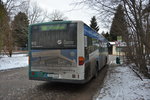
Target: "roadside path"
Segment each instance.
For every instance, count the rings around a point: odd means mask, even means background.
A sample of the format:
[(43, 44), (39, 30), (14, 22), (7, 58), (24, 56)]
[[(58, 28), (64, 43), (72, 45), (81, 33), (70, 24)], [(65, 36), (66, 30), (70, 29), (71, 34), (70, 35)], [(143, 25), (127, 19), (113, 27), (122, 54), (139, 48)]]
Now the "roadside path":
[(99, 91), (99, 95), (97, 96), (96, 100), (150, 100), (150, 79), (144, 79), (142, 82), (141, 79), (127, 66), (115, 65), (113, 66), (109, 66), (106, 78), (105, 77), (103, 88)]

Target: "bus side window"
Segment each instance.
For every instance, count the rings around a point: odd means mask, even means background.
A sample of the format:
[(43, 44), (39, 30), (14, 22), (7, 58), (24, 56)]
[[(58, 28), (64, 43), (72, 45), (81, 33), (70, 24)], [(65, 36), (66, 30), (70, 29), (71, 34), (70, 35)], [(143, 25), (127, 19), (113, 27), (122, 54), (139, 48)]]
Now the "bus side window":
[(85, 45), (84, 50), (85, 48), (85, 59), (88, 60), (89, 58), (89, 54), (90, 54), (92, 50), (91, 51), (92, 43), (92, 38), (91, 38), (87, 36), (84, 37), (85, 44), (83, 45)]

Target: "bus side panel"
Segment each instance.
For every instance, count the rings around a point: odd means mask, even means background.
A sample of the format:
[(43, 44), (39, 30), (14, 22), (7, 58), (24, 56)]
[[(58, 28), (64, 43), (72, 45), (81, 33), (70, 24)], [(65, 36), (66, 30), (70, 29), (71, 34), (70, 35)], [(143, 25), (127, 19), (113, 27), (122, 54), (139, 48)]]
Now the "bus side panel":
[(93, 76), (95, 72), (95, 69), (96, 59), (93, 59), (86, 61), (85, 66), (85, 78), (86, 80), (90, 80)]
[[(84, 26), (83, 28), (84, 24), (83, 22), (78, 22), (77, 27), (77, 52), (78, 50), (77, 54), (77, 58), (78, 59), (80, 57), (84, 57)], [(78, 73), (79, 71), (81, 79), (85, 80), (84, 79), (84, 65), (86, 64), (80, 65), (79, 66), (79, 61), (77, 59), (77, 61), (77, 65), (79, 68)]]
[(85, 50), (85, 56), (86, 60), (85, 69), (85, 78), (88, 79), (92, 78), (95, 74), (96, 76), (97, 71), (99, 70), (105, 65), (106, 61), (106, 47), (107, 41), (106, 43), (104, 37), (99, 34), (86, 25), (84, 25), (84, 32), (85, 42), (86, 46), (84, 50)]
[(94, 76), (97, 69), (96, 70), (96, 65), (98, 61), (99, 57), (99, 52), (98, 45), (99, 47), (98, 41), (95, 40), (97, 39), (94, 39), (93, 33), (90, 28), (85, 25), (84, 26), (84, 34), (85, 42), (84, 40), (85, 44), (85, 48), (84, 46), (85, 54), (85, 61), (86, 59), (85, 64), (85, 76), (86, 80), (89, 80)]
[(85, 80), (89, 80), (91, 76), (91, 67), (89, 66), (91, 66), (89, 61), (86, 61), (85, 66)]
[(98, 64), (97, 66), (99, 57), (99, 51), (97, 50), (94, 51), (89, 54), (90, 70), (91, 69), (90, 73), (90, 77), (88, 78), (92, 78), (94, 76), (98, 69)]

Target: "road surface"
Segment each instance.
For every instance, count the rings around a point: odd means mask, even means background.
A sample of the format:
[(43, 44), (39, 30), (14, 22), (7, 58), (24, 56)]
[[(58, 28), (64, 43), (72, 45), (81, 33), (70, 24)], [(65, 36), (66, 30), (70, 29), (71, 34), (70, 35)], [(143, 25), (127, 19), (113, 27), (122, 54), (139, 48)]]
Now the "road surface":
[(54, 83), (42, 81), (37, 81), (29, 80), (28, 77), (28, 69), (26, 68), (21, 68), (8, 70), (4, 71), (0, 71), (0, 100), (92, 100), (93, 96), (99, 91), (103, 83), (104, 78), (106, 74), (108, 66), (106, 66), (101, 70), (96, 79), (92, 79), (89, 83), (82, 85), (77, 84), (59, 83)]

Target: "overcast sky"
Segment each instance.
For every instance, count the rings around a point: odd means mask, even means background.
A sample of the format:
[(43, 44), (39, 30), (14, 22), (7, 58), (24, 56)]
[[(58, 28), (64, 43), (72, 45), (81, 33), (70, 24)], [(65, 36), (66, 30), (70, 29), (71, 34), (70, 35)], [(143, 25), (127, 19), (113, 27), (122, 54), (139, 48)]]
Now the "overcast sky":
[[(69, 20), (80, 20), (87, 24), (88, 26), (90, 23), (90, 21), (93, 15), (94, 17), (95, 13), (95, 12), (87, 7), (83, 6), (84, 5), (80, 6), (75, 6), (75, 4), (74, 3), (78, 0), (33, 0), (31, 1), (36, 1), (41, 8), (45, 9), (50, 13), (54, 11), (54, 10), (58, 10), (62, 12), (68, 19)], [(103, 31), (103, 28), (102, 30), (101, 27), (99, 32)]]

